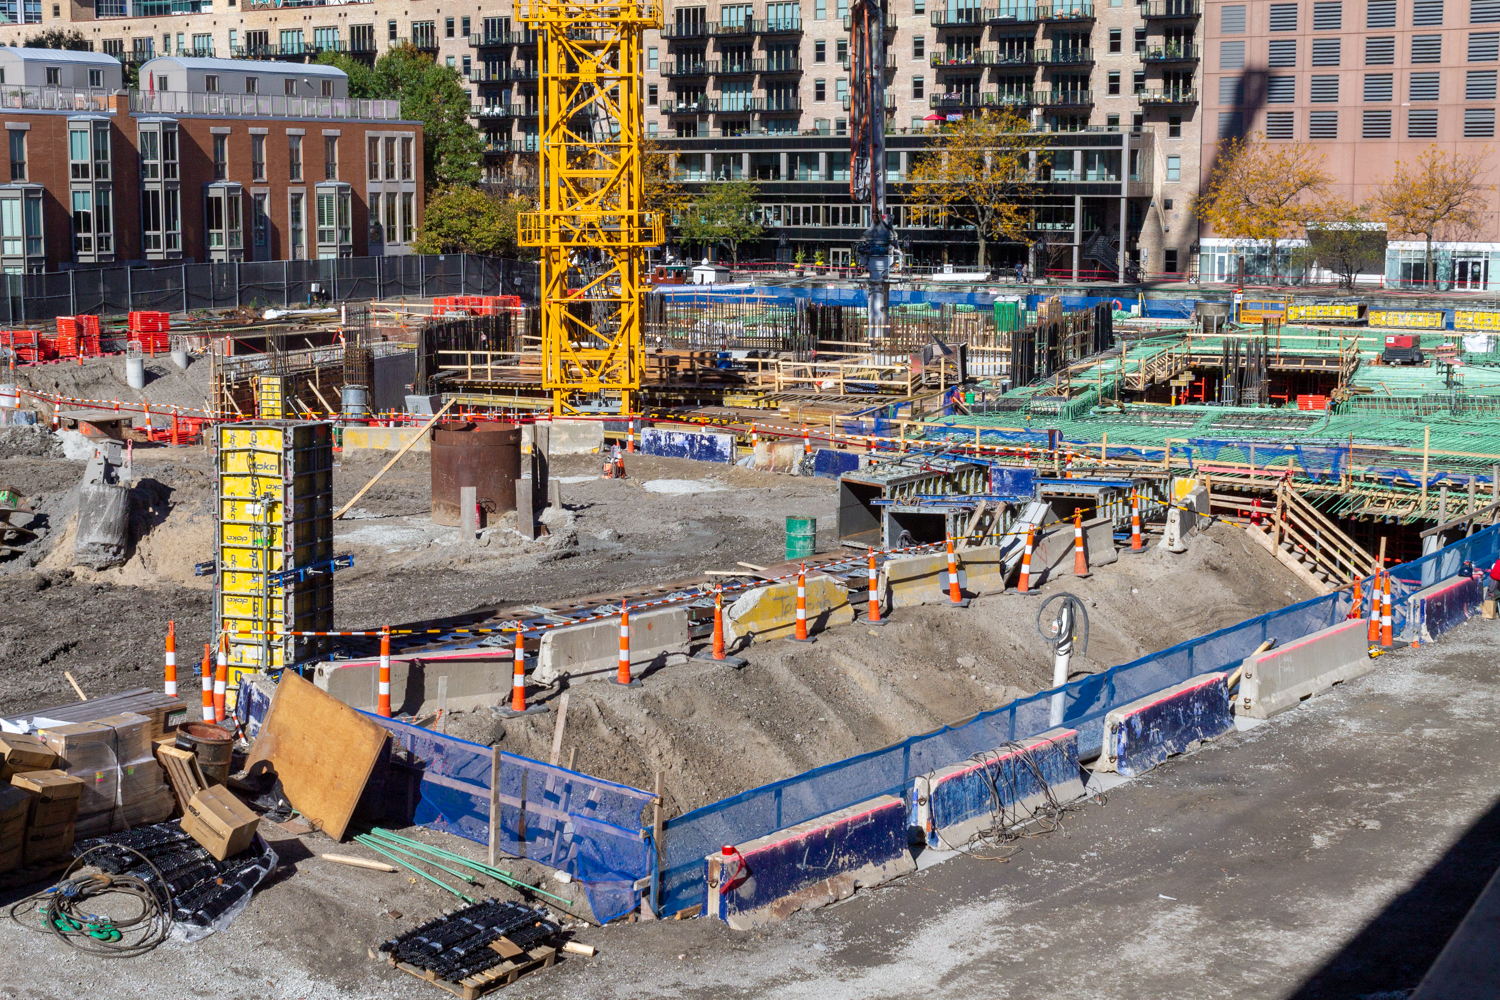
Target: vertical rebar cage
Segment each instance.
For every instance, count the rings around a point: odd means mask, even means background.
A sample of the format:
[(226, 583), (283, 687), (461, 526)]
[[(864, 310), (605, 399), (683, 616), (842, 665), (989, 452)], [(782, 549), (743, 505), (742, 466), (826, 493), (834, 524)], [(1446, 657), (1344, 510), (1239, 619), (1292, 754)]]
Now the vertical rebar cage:
[(644, 210), (644, 177), (641, 143), (644, 126), (641, 74), (641, 42), (644, 29), (661, 27), (661, 2), (581, 3), (558, 0), (526, 0), (520, 16), (539, 33), (540, 75), (540, 204), (537, 211), (520, 216), (519, 244), (541, 250), (543, 386), (553, 393), (554, 412), (563, 413), (577, 394), (619, 394), (623, 412), (631, 412), (641, 381), (642, 302), (644, 249), (664, 242), (662, 219)]

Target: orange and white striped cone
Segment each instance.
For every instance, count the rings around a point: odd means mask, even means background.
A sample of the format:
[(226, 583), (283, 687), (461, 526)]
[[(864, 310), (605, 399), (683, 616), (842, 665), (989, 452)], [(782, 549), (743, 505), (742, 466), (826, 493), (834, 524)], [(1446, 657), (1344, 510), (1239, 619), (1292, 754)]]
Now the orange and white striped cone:
[(1074, 536), (1075, 540), (1074, 555), (1074, 576), (1080, 578), (1086, 578), (1091, 575), (1086, 556), (1081, 514), (1081, 510), (1075, 507), (1074, 522)]
[(804, 424), (802, 428), (802, 455), (805, 457), (811, 453), (810, 444), (809, 428)]
[(1066, 460), (1064, 470), (1064, 478), (1073, 478), (1074, 458), (1072, 448), (1066, 449)]
[(1025, 595), (1040, 593), (1031, 585), (1031, 569), (1035, 540), (1035, 527), (1028, 527), (1016, 592)]
[(627, 452), (632, 453), (636, 452), (636, 430), (635, 419), (632, 417), (629, 422), (627, 442)]
[(1026, 468), (1031, 468), (1031, 450), (1028, 445), (1024, 450), (1023, 467)]
[(1380, 587), (1383, 572), (1377, 568), (1372, 578), (1372, 583), (1369, 618), (1367, 632), (1367, 642), (1373, 644), (1378, 641), (1380, 630), (1380, 610), (1381, 606)]
[(950, 532), (946, 536), (946, 545), (949, 607), (962, 608), (969, 606), (971, 600), (963, 597), (960, 589), (956, 555), (952, 536)]
[(622, 600), (620, 613), (619, 636), (619, 650), (616, 683), (625, 686), (637, 686), (641, 684), (641, 680), (632, 678), (631, 665), (629, 613), (626, 602)]
[(227, 682), (228, 674), (227, 653), (228, 645), (227, 632), (221, 632), (217, 663), (217, 669), (213, 689), (213, 700), (214, 722), (221, 722), (225, 717)]
[(201, 669), (202, 699), (202, 721), (211, 724), (214, 720), (213, 687), (212, 656), (210, 643), (205, 643)]
[(1393, 646), (1393, 635), (1391, 589), (1391, 577), (1388, 571), (1384, 576), (1381, 615), (1381, 632), (1380, 643), (1383, 648), (1389, 648)]
[(512, 697), (509, 707), (494, 708), (495, 713), (505, 718), (512, 718), (525, 715), (544, 713), (550, 711), (549, 706), (536, 704), (528, 705), (526, 695), (524, 628), (517, 628), (515, 634)]
[(1139, 554), (1145, 551), (1142, 537), (1140, 513), (1140, 498), (1139, 493), (1133, 491), (1131, 503), (1131, 546), (1129, 551), (1135, 554)]
[(391, 693), (390, 654), (390, 630), (388, 626), (382, 628), (380, 643), (380, 654), (377, 699), (377, 714), (386, 718), (392, 718)]
[(175, 649), (175, 623), (170, 620), (165, 642), (165, 669), (164, 692), (166, 696), (174, 698), (178, 697), (178, 692)]
[(809, 636), (807, 622), (806, 593), (806, 567), (804, 562), (799, 567), (797, 581), (796, 604), (796, 617), (793, 641), (803, 643), (810, 643), (817, 642), (815, 638)]
[(1346, 617), (1346, 620), (1357, 620), (1363, 618), (1363, 599), (1361, 583), (1357, 577), (1352, 581), (1352, 601), (1349, 613)]
[(883, 626), (887, 623), (880, 616), (880, 598), (878, 586), (878, 572), (875, 551), (871, 546), (868, 556), (868, 606), (867, 625)]
[(728, 655), (725, 635), (722, 586), (716, 584), (714, 594), (714, 607), (712, 643), (709, 649), (696, 655), (695, 659), (703, 659), (738, 668), (743, 666), (748, 662), (740, 657)]
[(622, 479), (627, 478), (623, 455), (617, 448), (615, 456), (616, 460), (615, 478)]

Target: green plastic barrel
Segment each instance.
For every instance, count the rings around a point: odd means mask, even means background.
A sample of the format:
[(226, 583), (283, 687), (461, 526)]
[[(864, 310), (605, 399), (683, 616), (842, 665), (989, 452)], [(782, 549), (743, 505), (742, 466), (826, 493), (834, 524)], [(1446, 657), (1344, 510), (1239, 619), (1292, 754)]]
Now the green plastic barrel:
[(786, 542), (785, 547), (786, 559), (791, 560), (806, 558), (815, 554), (816, 518), (802, 518), (787, 516), (786, 521)]

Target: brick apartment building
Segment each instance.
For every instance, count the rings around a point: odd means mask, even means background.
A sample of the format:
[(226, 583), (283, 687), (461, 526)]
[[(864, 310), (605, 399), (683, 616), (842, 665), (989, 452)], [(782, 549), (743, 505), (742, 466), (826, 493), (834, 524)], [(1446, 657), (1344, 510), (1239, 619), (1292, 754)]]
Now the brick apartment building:
[[(268, 62), (180, 58), (149, 60), (140, 67), (150, 90), (122, 90), (120, 61), (102, 54), (0, 48), (5, 100), (0, 112), (9, 160), (8, 182), (0, 185), (0, 267), (11, 273), (108, 264), (311, 259), (406, 252), (421, 222), (423, 181), (421, 123), (400, 120), (396, 101), (351, 101), (342, 71)], [(92, 74), (98, 86), (63, 85), (69, 69)], [(10, 83), (34, 78), (53, 83)]]
[[(1206, 91), (1207, 123), (1202, 135), (1202, 160), (1209, 169), (1220, 137), (1251, 133), (1270, 142), (1297, 141), (1314, 143), (1339, 193), (1359, 204), (1391, 173), (1397, 160), (1411, 162), (1432, 143), (1450, 154), (1493, 150), (1500, 57), (1500, 0), (1301, 0), (1297, 2), (1210, 2), (1205, 34), (1210, 63)], [(1463, 242), (1443, 245), (1433, 277), (1443, 285), (1472, 290), (1500, 288), (1500, 196), (1492, 189), (1489, 195), (1496, 210), (1487, 215), (1484, 231)], [(1205, 232), (1202, 266), (1204, 276), (1231, 276), (1242, 258), (1248, 271), (1267, 271), (1265, 256)], [(1389, 282), (1422, 283), (1425, 251), (1420, 242), (1391, 242), (1384, 275)]]

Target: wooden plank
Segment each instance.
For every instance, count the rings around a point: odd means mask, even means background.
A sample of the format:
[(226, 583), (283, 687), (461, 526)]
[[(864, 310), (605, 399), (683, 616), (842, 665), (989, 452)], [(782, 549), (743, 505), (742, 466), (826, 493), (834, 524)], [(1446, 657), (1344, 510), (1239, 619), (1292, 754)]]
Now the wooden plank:
[(288, 800), (299, 812), (336, 841), (343, 839), (355, 808), (389, 736), (388, 731), (289, 670), (282, 675), (258, 737), (246, 762), (247, 770), (263, 760), (272, 762)]
[(392, 962), (395, 967), (431, 984), (463, 1000), (473, 1000), (513, 983), (526, 974), (553, 966), (556, 960), (557, 950), (550, 946), (541, 946), (519, 954), (489, 969), (456, 983), (438, 977), (429, 971), (405, 962)]

